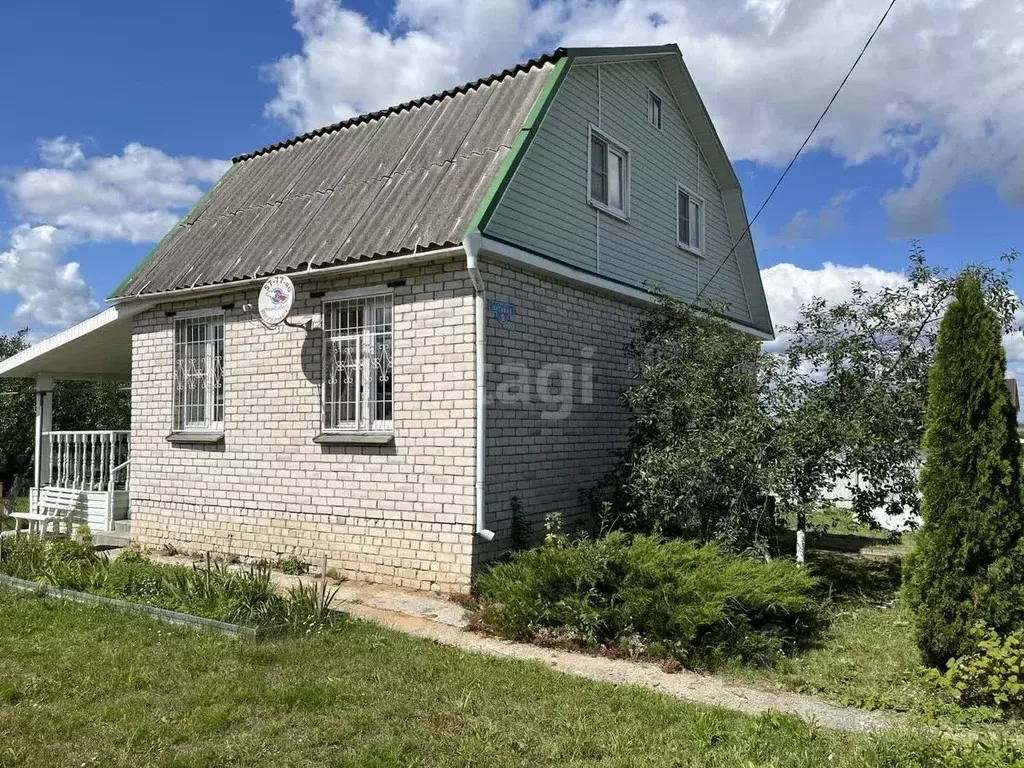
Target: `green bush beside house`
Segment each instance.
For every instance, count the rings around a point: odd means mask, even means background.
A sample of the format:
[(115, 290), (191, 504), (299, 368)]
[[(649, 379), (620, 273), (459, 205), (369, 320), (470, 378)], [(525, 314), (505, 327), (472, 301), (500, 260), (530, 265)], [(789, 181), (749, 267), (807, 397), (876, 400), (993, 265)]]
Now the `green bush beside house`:
[(808, 643), (820, 629), (821, 613), (814, 595), (815, 579), (790, 561), (777, 560), (769, 562), (727, 553), (714, 545), (697, 546), (691, 542), (618, 532), (601, 539), (571, 540), (562, 535), (549, 536), (544, 546), (515, 554), (510, 562), (498, 564), (477, 579), (477, 621), (482, 628), (511, 639), (540, 641), (589, 649), (602, 649), (618, 655), (671, 658), (688, 667), (712, 667), (736, 660), (755, 665), (771, 665), (775, 659)]

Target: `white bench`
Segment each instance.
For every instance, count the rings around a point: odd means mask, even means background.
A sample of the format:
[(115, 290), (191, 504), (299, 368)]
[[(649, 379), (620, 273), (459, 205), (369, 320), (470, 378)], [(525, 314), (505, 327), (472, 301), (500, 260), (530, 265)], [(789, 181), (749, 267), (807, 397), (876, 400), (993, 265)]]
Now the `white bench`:
[(54, 534), (59, 533), (58, 527), (60, 523), (65, 523), (68, 536), (72, 533), (73, 518), (81, 503), (81, 490), (46, 486), (39, 491), (36, 503), (31, 507), (29, 512), (10, 514), (16, 520), (16, 533), (20, 534), (22, 521), (27, 522), (29, 534), (36, 533), (44, 537), (52, 524)]

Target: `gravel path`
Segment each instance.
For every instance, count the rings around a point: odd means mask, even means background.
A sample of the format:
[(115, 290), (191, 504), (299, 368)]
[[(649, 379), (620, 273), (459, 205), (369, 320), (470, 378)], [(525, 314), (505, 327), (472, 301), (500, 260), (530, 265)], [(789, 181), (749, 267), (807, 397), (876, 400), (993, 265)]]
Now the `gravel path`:
[(879, 732), (889, 730), (901, 723), (891, 715), (836, 706), (813, 697), (794, 693), (769, 691), (727, 682), (716, 676), (686, 671), (667, 673), (655, 664), (607, 658), (516, 643), (477, 634), (429, 619), (390, 611), (363, 604), (348, 603), (343, 608), (350, 614), (414, 636), (432, 640), (464, 651), (539, 663), (561, 672), (597, 681), (643, 686), (678, 699), (701, 705), (720, 707), (752, 715), (771, 711), (792, 714), (806, 721), (831, 730), (851, 732)]
[[(686, 671), (667, 673), (655, 664), (595, 656), (511, 642), (467, 631), (464, 610), (436, 595), (409, 592), (390, 587), (352, 582), (337, 585), (336, 607), (357, 618), (372, 621), (386, 627), (468, 652), (539, 663), (561, 672), (597, 681), (641, 686), (695, 704), (719, 707), (752, 715), (768, 712), (787, 713), (824, 728), (848, 732), (881, 732), (897, 727), (904, 722), (899, 716), (833, 705), (814, 697), (790, 692), (774, 691), (728, 682), (717, 676)], [(308, 576), (290, 576), (274, 572), (272, 576), (282, 590), (300, 581), (311, 583), (314, 579)], [(154, 560), (179, 564), (193, 562), (186, 558), (153, 556)]]

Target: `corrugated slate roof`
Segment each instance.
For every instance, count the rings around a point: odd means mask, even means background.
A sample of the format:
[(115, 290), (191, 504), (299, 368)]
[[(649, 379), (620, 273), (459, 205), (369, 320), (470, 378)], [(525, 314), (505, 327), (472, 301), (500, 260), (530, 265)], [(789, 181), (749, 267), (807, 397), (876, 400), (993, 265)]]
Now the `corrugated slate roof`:
[(379, 258), (460, 243), (477, 207), (497, 173), (563, 49), (495, 75), (435, 95), (328, 126), (235, 158), (231, 169), (199, 204), (172, 230), (115, 294), (121, 298), (217, 284), (363, 259)]

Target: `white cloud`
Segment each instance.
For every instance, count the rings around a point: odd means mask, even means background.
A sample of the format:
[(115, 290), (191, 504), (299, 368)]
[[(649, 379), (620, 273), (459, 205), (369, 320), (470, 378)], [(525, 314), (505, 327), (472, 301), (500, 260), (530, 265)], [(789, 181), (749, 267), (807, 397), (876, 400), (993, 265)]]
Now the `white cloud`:
[[(278, 89), (266, 112), (304, 129), (430, 93), (502, 68), (553, 44), (610, 45), (678, 43), (732, 157), (777, 164), (786, 162), (798, 146), (876, 24), (884, 5), (856, 0), (568, 0), (398, 0), (387, 29), (374, 29), (365, 17), (333, 0), (292, 0), (297, 29), (302, 39), (302, 52), (280, 59), (265, 72)], [(897, 6), (812, 143), (855, 165), (880, 156), (901, 164), (905, 182), (886, 197), (893, 236), (922, 235), (944, 227), (944, 199), (957, 184), (970, 179), (991, 183), (1010, 204), (1024, 205), (1024, 161), (1018, 127), (1024, 122), (1024, 51), (1018, 32), (1024, 25), (1024, 4), (1016, 0), (905, 0)]]
[(163, 236), (208, 186), (227, 170), (227, 162), (191, 157), (175, 157), (137, 143), (129, 143), (119, 155), (88, 157), (81, 144), (62, 136), (38, 141), (40, 167), (22, 170), (6, 180), (4, 186), (21, 223), (10, 233), (9, 249), (0, 253), (0, 292), (17, 292), (21, 298), (14, 315), (16, 322), (60, 328), (86, 318), (100, 307), (95, 295), (87, 285), (76, 262), (61, 260), (75, 245), (90, 242), (152, 242)]
[(72, 236), (66, 231), (47, 225), (33, 226), (19, 226), (11, 233), (10, 248), (0, 254), (0, 292), (18, 292), (20, 300), (14, 312), (14, 320), (19, 324), (29, 325), (38, 324), (61, 327), (73, 324), (93, 314), (98, 308), (98, 302), (81, 275), (78, 262), (60, 263), (60, 259), (73, 242)]
[(826, 262), (818, 269), (805, 269), (789, 263), (782, 263), (763, 270), (761, 275), (773, 323), (776, 329), (776, 339), (767, 346), (773, 351), (780, 351), (788, 345), (789, 337), (778, 330), (792, 325), (799, 319), (802, 307), (818, 297), (832, 303), (843, 302), (851, 297), (853, 286), (858, 283), (869, 292), (874, 292), (884, 287), (894, 287), (907, 282), (901, 273), (883, 270), (870, 266), (846, 266)]
[(190, 157), (171, 157), (161, 151), (135, 143), (127, 144), (120, 155), (85, 157), (79, 144), (70, 144), (63, 137), (40, 143), (44, 167), (22, 171), (7, 186), (17, 210), (30, 222), (44, 222), (70, 229), (84, 239), (100, 241), (121, 240), (137, 243), (159, 239), (181, 217), (177, 214), (201, 196), (203, 189), (222, 175), (228, 165), (224, 162)]
[[(896, 287), (907, 283), (905, 276), (899, 272), (883, 270), (870, 266), (848, 266), (825, 262), (819, 269), (807, 269), (788, 263), (782, 263), (762, 270), (761, 274), (773, 322), (777, 330), (777, 340), (767, 343), (766, 348), (772, 351), (782, 351), (788, 343), (790, 337), (778, 332), (779, 328), (793, 325), (799, 319), (801, 308), (817, 297), (832, 303), (838, 303), (851, 298), (853, 285), (859, 284), (871, 294), (885, 287)], [(1018, 332), (1004, 335), (1003, 343), (1007, 353), (1008, 374), (1024, 382), (1024, 335)], [(1018, 315), (1018, 322), (1024, 321), (1024, 308)]]
[(39, 154), (44, 163), (55, 166), (70, 168), (84, 161), (84, 154), (80, 144), (69, 140), (64, 135), (52, 138), (45, 138), (38, 141)]
[(800, 209), (779, 232), (766, 238), (765, 243), (770, 246), (786, 246), (809, 242), (840, 231), (846, 226), (846, 206), (858, 194), (853, 191), (843, 191), (832, 197), (826, 204), (816, 211)]

